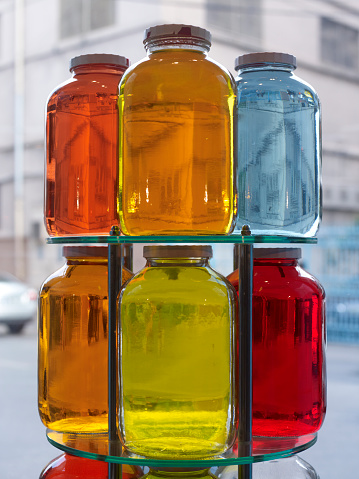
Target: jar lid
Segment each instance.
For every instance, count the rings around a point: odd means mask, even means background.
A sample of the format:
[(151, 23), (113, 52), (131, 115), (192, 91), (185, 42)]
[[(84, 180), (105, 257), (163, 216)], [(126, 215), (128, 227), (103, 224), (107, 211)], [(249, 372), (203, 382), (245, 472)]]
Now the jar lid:
[(296, 57), (290, 54), (278, 52), (259, 52), (257, 53), (251, 53), (242, 55), (237, 57), (235, 61), (235, 70), (238, 70), (244, 67), (253, 66), (265, 63), (274, 63), (287, 64), (292, 66), (296, 69)]
[(108, 250), (107, 246), (94, 246), (74, 245), (69, 246), (64, 246), (61, 254), (65, 257), (73, 257), (77, 258), (94, 257), (99, 257), (101, 258), (108, 257)]
[(209, 245), (150, 245), (144, 246), (143, 253), (144, 258), (191, 258), (198, 257), (211, 258), (213, 254), (212, 251), (212, 247)]
[(164, 24), (147, 28), (144, 33), (144, 38), (143, 42), (145, 46), (151, 43), (160, 40), (183, 39), (187, 44), (189, 40), (199, 40), (207, 45), (209, 49), (211, 45), (211, 33), (207, 30), (203, 28), (197, 26), (182, 24)]
[(76, 67), (81, 65), (92, 64), (104, 64), (118, 66), (125, 68), (128, 68), (130, 63), (128, 59), (122, 56), (113, 54), (84, 54), (72, 58), (70, 61), (70, 64), (69, 68), (70, 72)]
[(265, 259), (270, 258), (283, 259), (281, 258), (297, 259), (301, 258), (301, 248), (253, 248), (253, 259)]

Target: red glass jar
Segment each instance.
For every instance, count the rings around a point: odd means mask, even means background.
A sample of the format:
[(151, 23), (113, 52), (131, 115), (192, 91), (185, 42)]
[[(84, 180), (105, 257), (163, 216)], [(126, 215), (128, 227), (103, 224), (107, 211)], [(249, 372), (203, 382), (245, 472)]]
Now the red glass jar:
[[(299, 248), (254, 248), (253, 289), (253, 435), (258, 436), (285, 437), (296, 437), (317, 432), (321, 426), (326, 412), (325, 321), (325, 296), (324, 289), (317, 280), (297, 264), (302, 252)], [(238, 291), (238, 269), (227, 277)]]
[[(108, 463), (100, 461), (75, 456), (65, 453), (50, 462), (41, 473), (39, 479), (108, 479)], [(143, 476), (143, 471), (139, 466), (135, 466), (126, 464), (122, 466), (122, 479), (137, 479)]]
[(70, 67), (73, 77), (58, 87), (51, 95), (47, 104), (46, 141), (45, 219), (48, 234), (52, 236), (109, 234), (111, 227), (118, 224), (117, 206), (119, 117), (118, 110), (118, 84), (124, 72), (129, 65), (129, 61), (122, 56), (106, 54), (91, 54), (75, 57), (70, 62)]

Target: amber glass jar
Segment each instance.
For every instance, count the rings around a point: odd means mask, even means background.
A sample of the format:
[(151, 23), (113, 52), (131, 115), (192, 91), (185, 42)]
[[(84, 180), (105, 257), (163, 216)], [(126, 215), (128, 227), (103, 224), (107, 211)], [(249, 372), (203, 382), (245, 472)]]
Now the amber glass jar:
[(212, 254), (211, 246), (148, 246), (144, 248), (144, 255), (147, 259), (146, 266), (127, 283), (120, 293), (120, 345), (121, 359), (120, 426), (123, 443), (127, 450), (146, 457), (178, 459), (192, 457), (206, 457), (224, 452), (233, 444), (236, 431), (236, 394), (238, 387), (235, 370), (237, 363), (235, 343), (236, 331), (235, 311), (237, 304), (235, 291), (226, 279), (211, 269), (207, 261)]
[(61, 85), (50, 95), (47, 105), (46, 137), (45, 221), (48, 234), (52, 236), (102, 234), (109, 234), (111, 227), (118, 224), (117, 208), (116, 204), (118, 179), (118, 85), (123, 73), (130, 63), (123, 56), (104, 54), (91, 54), (75, 57), (70, 62), (70, 67), (73, 77)]
[[(326, 408), (325, 313), (325, 294), (323, 288), (317, 280), (298, 265), (298, 260), (301, 256), (301, 248), (254, 248), (253, 288), (253, 434), (257, 436), (266, 436), (281, 437), (288, 436), (297, 437), (318, 431), (324, 419)], [(227, 277), (238, 291), (238, 270)]]
[[(108, 463), (101, 461), (94, 460), (86, 458), (78, 457), (66, 453), (61, 455), (49, 463), (42, 472), (39, 479), (108, 479)], [(138, 466), (124, 464), (122, 467), (122, 479), (140, 479), (143, 475), (143, 470)]]
[[(87, 246), (65, 246), (63, 253), (67, 260), (66, 264), (47, 279), (40, 289), (39, 315), (38, 390), (39, 413), (43, 423), (52, 430), (67, 432), (88, 433), (105, 432), (108, 428), (108, 311), (107, 247)], [(123, 282), (130, 278), (131, 274), (127, 269), (123, 269)]]
[(163, 234), (226, 234), (232, 231), (235, 202), (233, 164), (233, 114), (235, 99), (235, 87), (234, 80), (229, 72), (207, 56), (211, 44), (209, 31), (189, 25), (161, 25), (146, 29), (144, 43), (149, 56), (128, 69), (120, 82), (120, 117), (121, 125), (119, 213), (122, 230), (125, 234), (140, 235)]

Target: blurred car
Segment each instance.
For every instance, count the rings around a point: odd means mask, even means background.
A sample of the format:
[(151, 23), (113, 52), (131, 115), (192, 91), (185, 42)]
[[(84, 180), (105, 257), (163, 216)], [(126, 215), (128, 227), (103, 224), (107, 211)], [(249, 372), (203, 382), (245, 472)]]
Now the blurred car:
[(37, 308), (37, 292), (10, 274), (5, 272), (0, 272), (0, 324), (6, 324), (12, 334), (20, 333), (26, 323), (32, 320), (35, 316)]

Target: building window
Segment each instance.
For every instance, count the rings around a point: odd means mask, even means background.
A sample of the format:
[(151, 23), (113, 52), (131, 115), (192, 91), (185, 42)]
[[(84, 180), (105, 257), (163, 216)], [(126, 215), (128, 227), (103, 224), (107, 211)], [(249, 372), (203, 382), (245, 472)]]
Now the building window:
[(208, 24), (237, 35), (241, 38), (249, 38), (259, 40), (261, 37), (262, 25), (262, 0), (207, 0), (207, 20)]
[(348, 198), (348, 194), (346, 190), (341, 190), (340, 193), (340, 200), (345, 201), (347, 201)]
[(66, 38), (83, 33), (113, 25), (115, 21), (115, 0), (60, 0), (60, 34), (61, 38)]
[(359, 33), (357, 29), (344, 24), (342, 24), (327, 18), (321, 18), (321, 55), (323, 62), (341, 67), (345, 67), (353, 71), (358, 71), (359, 39)]

